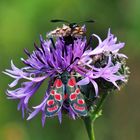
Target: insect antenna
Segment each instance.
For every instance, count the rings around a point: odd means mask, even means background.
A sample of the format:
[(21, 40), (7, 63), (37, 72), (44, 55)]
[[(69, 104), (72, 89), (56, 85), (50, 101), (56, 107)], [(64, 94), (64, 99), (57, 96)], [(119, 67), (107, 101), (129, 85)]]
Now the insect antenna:
[(72, 61), (71, 60), (71, 64), (67, 66), (64, 70), (65, 71), (77, 60), (81, 58), (77, 57)]
[(70, 22), (66, 20), (56, 19), (52, 19), (54, 20), (50, 20), (50, 22), (60, 22), (69, 23), (70, 25)]
[[(55, 22), (53, 23), (58, 22), (62, 22), (67, 23), (71, 25), (75, 24), (77, 23), (70, 23), (70, 22), (66, 20), (56, 19), (52, 19), (54, 20), (50, 20), (50, 22)], [(85, 23), (94, 23), (96, 21), (94, 20), (88, 20), (84, 21), (78, 22), (78, 24)]]
[(82, 21), (77, 24), (86, 23), (94, 23), (96, 21), (94, 20), (85, 20), (87, 21)]

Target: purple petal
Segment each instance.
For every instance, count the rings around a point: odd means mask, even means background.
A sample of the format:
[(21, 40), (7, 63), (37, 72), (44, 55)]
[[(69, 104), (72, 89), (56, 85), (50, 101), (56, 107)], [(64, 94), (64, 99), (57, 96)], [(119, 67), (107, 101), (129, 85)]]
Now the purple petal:
[(42, 126), (44, 127), (46, 119), (46, 114), (44, 113), (42, 113)]
[(62, 114), (61, 109), (58, 113), (58, 118), (61, 125), (62, 122)]
[(27, 119), (28, 120), (29, 120), (36, 116), (36, 114), (38, 114), (40, 110), (38, 109), (37, 109), (31, 113)]
[(98, 95), (98, 87), (97, 83), (93, 80), (90, 80), (92, 83), (95, 89), (96, 98)]
[(77, 82), (77, 85), (86, 85), (90, 82), (88, 77), (85, 78)]

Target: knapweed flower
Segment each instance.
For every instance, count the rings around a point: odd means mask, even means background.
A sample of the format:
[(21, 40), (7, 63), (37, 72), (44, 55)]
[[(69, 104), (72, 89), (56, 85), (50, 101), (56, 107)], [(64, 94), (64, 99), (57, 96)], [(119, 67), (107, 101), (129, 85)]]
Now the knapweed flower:
[[(96, 95), (98, 95), (98, 86), (95, 84), (97, 84), (95, 81), (102, 78), (103, 79), (107, 82), (109, 82), (115, 86), (119, 89), (121, 88), (117, 85), (118, 80), (119, 81), (124, 81), (122, 82), (126, 83), (128, 79), (128, 67), (125, 66), (125, 60), (127, 57), (127, 56), (118, 52), (121, 48), (123, 48), (125, 44), (123, 43), (117, 43), (117, 39), (114, 35), (110, 33), (110, 29), (109, 28), (107, 37), (106, 39), (102, 41), (99, 36), (98, 36), (94, 34), (92, 35), (94, 36), (98, 39), (99, 43), (98, 46), (95, 47), (95, 49), (90, 49), (85, 51), (81, 57), (79, 64), (80, 65), (83, 67), (84, 67), (88, 68), (88, 72), (86, 73), (86, 77), (80, 81), (78, 83), (82, 85), (86, 83), (92, 82), (97, 88), (95, 91), (96, 91)], [(125, 68), (125, 69), (122, 73), (121, 70), (124, 66)]]
[[(64, 37), (57, 37), (55, 43), (52, 38), (44, 40), (40, 37), (41, 46), (39, 47), (35, 44), (36, 49), (31, 55), (26, 49), (25, 52), (29, 57), (26, 59), (21, 59), (26, 66), (20, 69), (15, 66), (11, 60), (11, 70), (7, 69), (4, 73), (15, 79), (8, 87), (13, 88), (19, 84), (17, 83), (21, 83), (20, 87), (13, 90), (7, 90), (7, 95), (9, 99), (16, 99), (20, 101), (17, 108), (22, 110), (23, 118), (25, 110), (29, 113), (28, 121), (35, 116), (40, 112), (42, 112), (42, 124), (44, 125), (46, 117), (48, 116), (46, 110), (47, 105), (58, 104), (60, 109), (58, 110), (57, 105), (50, 109), (53, 110), (57, 110), (54, 115), (50, 116), (51, 117), (58, 115), (59, 121), (62, 122), (62, 112), (68, 113), (70, 117), (74, 119), (79, 116), (88, 116), (89, 114), (84, 112), (84, 115), (81, 115), (81, 112), (85, 109), (83, 105), (85, 99), (86, 103), (86, 112), (88, 112), (94, 104), (94, 100), (100, 95), (100, 90), (103, 89), (116, 88), (120, 89), (120, 85), (127, 82), (128, 74), (128, 69), (125, 65), (126, 56), (117, 52), (124, 47), (124, 43), (117, 43), (117, 38), (109, 31), (106, 39), (102, 41), (97, 35), (93, 34), (99, 41), (98, 46), (93, 49), (92, 45), (87, 46), (88, 42), (85, 36), (80, 38), (74, 37), (72, 43), (66, 43)], [(33, 108), (34, 110), (31, 109), (28, 104), (30, 99), (34, 95), (41, 85), (48, 78), (48, 85), (44, 97), (39, 105)], [(58, 78), (62, 79), (62, 75), (65, 73), (69, 74), (64, 77), (70, 78), (72, 75), (76, 80), (77, 84), (74, 86), (79, 88), (72, 91), (71, 89), (67, 90), (65, 84), (68, 84), (65, 78), (66, 83), (58, 80), (59, 84), (54, 84), (55, 80)], [(61, 99), (59, 95), (60, 102), (56, 102), (53, 98), (53, 94), (58, 94), (60, 90), (62, 83), (60, 85), (60, 82), (63, 82), (63, 86), (65, 86), (62, 91), (65, 96)], [(58, 89), (58, 93), (52, 89), (55, 85)], [(67, 91), (71, 91), (69, 99), (67, 97)], [(84, 85), (87, 86), (87, 90), (84, 90)], [(72, 86), (75, 84), (71, 81), (70, 84)], [(82, 95), (79, 95), (79, 89), (82, 93)], [(88, 103), (89, 99), (91, 99), (92, 103)], [(90, 96), (89, 93), (89, 87), (92, 87), (90, 91)], [(24, 82), (20, 82), (20, 81), (24, 79)], [(49, 103), (47, 102), (49, 98)], [(77, 108), (77, 112), (75, 111)]]

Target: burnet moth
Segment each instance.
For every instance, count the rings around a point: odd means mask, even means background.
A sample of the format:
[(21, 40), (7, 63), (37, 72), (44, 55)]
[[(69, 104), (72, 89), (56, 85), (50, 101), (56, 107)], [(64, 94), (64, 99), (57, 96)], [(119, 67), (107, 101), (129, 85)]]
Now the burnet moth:
[(74, 112), (76, 114), (79, 116), (86, 116), (87, 114), (87, 109), (83, 94), (81, 93), (80, 89), (76, 84), (76, 80), (74, 76), (69, 76), (71, 75), (67, 72), (63, 72), (60, 77), (56, 78), (52, 87), (50, 91), (49, 98), (48, 96), (46, 107), (46, 116), (50, 117), (53, 116), (57, 115), (63, 105), (64, 102), (68, 102), (69, 106)]
[[(48, 98), (46, 102), (46, 116), (49, 117), (57, 115), (61, 109), (64, 104), (67, 104), (77, 116), (86, 116), (87, 114), (87, 107), (84, 98), (83, 94), (82, 94), (78, 85), (76, 85), (76, 79), (71, 73), (67, 71), (67, 69), (71, 64), (63, 71), (63, 73), (58, 75), (54, 81), (54, 82), (50, 90), (50, 93)], [(73, 61), (74, 62), (77, 58)]]

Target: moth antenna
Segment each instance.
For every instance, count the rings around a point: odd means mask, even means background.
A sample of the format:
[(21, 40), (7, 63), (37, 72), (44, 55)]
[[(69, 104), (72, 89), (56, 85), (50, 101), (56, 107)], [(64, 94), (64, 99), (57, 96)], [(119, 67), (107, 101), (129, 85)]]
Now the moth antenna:
[(81, 59), (78, 57), (76, 57), (71, 63), (71, 64), (67, 66), (64, 70), (65, 72), (67, 69), (68, 68), (78, 59)]
[(84, 22), (90, 23), (94, 23), (96, 21), (94, 20), (88, 20)]
[(94, 23), (96, 21), (94, 20), (87, 20), (85, 21), (80, 22), (77, 24), (86, 23)]
[(50, 22), (60, 22), (69, 23), (70, 25), (70, 22), (66, 20), (54, 19), (55, 20), (50, 20)]

